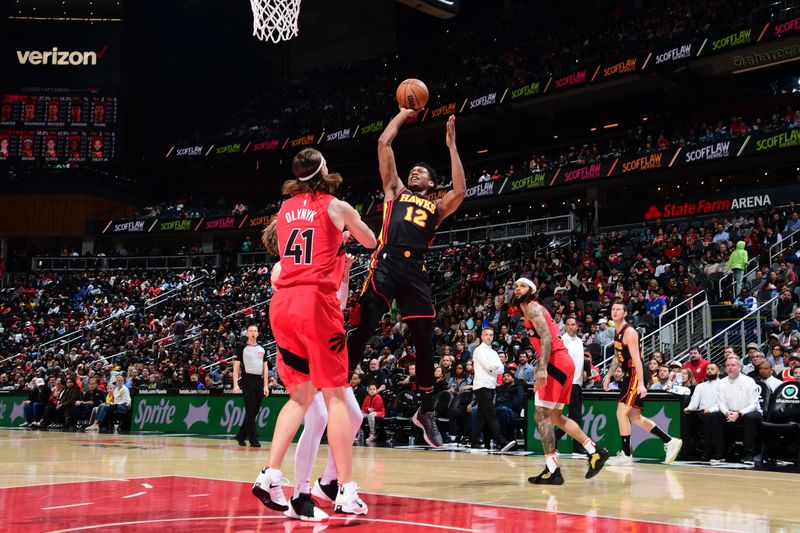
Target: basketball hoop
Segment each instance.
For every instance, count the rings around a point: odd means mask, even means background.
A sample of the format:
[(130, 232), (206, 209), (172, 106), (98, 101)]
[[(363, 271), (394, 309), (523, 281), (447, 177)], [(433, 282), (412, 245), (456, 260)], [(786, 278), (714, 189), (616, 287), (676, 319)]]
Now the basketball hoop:
[(288, 40), (298, 35), (299, 31), (297, 24), (301, 0), (250, 0), (253, 13), (253, 35), (264, 42), (268, 40), (276, 43)]

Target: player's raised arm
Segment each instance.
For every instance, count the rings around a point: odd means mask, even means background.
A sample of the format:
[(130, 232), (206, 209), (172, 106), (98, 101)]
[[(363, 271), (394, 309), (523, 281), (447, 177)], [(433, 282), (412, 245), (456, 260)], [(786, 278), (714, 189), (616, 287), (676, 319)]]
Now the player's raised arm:
[(464, 169), (456, 145), (455, 116), (451, 115), (448, 120), (446, 130), (446, 143), (450, 154), (451, 168), (451, 174), (453, 189), (447, 192), (443, 198), (438, 201), (439, 225), (448, 216), (455, 212), (464, 200), (466, 192), (466, 182)]
[(392, 200), (394, 196), (403, 186), (402, 182), (398, 176), (395, 159), (392, 147), (392, 143), (400, 128), (415, 111), (410, 109), (400, 108), (398, 114), (394, 117), (390, 121), (379, 138), (378, 143), (378, 151), (379, 169), (383, 185), (384, 195), (386, 201)]
[(334, 223), (341, 224), (342, 229), (348, 230), (353, 238), (366, 248), (372, 249), (376, 247), (377, 241), (373, 231), (364, 223), (359, 214), (350, 204), (344, 201), (336, 199), (331, 201), (329, 205), (328, 211), (331, 218)]

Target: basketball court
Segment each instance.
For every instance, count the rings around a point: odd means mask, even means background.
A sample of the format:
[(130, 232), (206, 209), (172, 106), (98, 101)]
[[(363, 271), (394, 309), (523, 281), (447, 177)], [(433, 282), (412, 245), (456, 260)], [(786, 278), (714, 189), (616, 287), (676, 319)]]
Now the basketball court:
[[(602, 531), (794, 531), (798, 527), (793, 503), (797, 485), (796, 475), (678, 465), (638, 464), (633, 467), (607, 467), (594, 480), (584, 481), (584, 460), (563, 458), (565, 485), (538, 489), (526, 481), (541, 470), (543, 458), (526, 454), (498, 455), (402, 448), (354, 447), (354, 475), (361, 485), (360, 493), (370, 508), (368, 516), (333, 515), (329, 521), (315, 525), (289, 519), (264, 507), (249, 491), (269, 449), (238, 448), (233, 441), (197, 437), (36, 432), (2, 429), (0, 451), (0, 504), (4, 517), (0, 530), (33, 532), (82, 531), (120, 527), (127, 531), (153, 531), (166, 528), (173, 531), (317, 531), (341, 528), (351, 531), (399, 530), (408, 531)], [(323, 446), (313, 474), (322, 473), (327, 447)], [(292, 476), (292, 446), (283, 471)]]

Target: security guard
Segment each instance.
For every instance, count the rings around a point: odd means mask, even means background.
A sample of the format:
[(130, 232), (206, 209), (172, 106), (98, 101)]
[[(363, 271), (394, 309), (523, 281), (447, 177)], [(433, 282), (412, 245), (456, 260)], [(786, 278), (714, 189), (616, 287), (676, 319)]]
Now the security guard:
[[(238, 352), (235, 357), (233, 371), (234, 393), (243, 392), (245, 408), (244, 420), (236, 436), (239, 446), (246, 446), (245, 440), (249, 439), (251, 447), (261, 447), (256, 430), (256, 419), (260, 409), (263, 398), (269, 395), (268, 374), (268, 364), (264, 348), (257, 343), (258, 327), (254, 323), (247, 328), (248, 342)], [(244, 371), (241, 375), (241, 382), (239, 379), (242, 366)]]

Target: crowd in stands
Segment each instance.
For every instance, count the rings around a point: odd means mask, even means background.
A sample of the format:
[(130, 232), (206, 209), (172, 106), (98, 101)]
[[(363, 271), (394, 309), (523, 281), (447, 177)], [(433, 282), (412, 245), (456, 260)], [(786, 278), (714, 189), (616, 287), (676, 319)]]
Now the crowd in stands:
[[(741, 24), (766, 18), (768, 2), (739, 0), (698, 3), (680, 0), (660, 4), (631, 2), (613, 7), (587, 1), (531, 4), (520, 0), (463, 13), (437, 31), (431, 31), (422, 41), (410, 32), (406, 39), (401, 32), (396, 54), (342, 67), (311, 73), (278, 85), (279, 89), (263, 92), (257, 98), (226, 112), (219, 122), (197, 125), (197, 138), (215, 139), (226, 136), (274, 135), (289, 127), (294, 131), (321, 130), (333, 131), (356, 124), (362, 124), (391, 114), (395, 87), (409, 72), (426, 81), (434, 101), (481, 94), (501, 87), (518, 86), (625, 58), (648, 53), (655, 47), (664, 47), (719, 31), (731, 30)], [(352, 79), (370, 79), (370, 84), (352, 84)], [(437, 50), (436, 54), (426, 53), (431, 49)]]
[[(506, 370), (498, 382), (498, 395), (507, 411), (500, 421), (510, 439), (532, 379), (537, 356), (520, 326), (520, 314), (511, 303), (513, 280), (524, 275), (537, 283), (540, 299), (563, 331), (567, 319), (574, 318), (587, 354), (585, 388), (598, 388), (602, 361), (615, 333), (609, 306), (616, 297), (627, 303), (630, 322), (644, 329), (652, 328), (660, 314), (688, 299), (724, 272), (735, 242), (741, 239), (752, 256), (762, 257), (772, 237), (791, 231), (798, 216), (794, 205), (681, 224), (654, 223), (639, 230), (613, 232), (593, 236), (574, 234), (568, 243), (558, 247), (549, 236), (538, 235), (515, 241), (476, 243), (447, 247), (430, 253), (429, 266), (437, 308), (435, 330), (437, 411), (448, 420), (448, 435), (452, 442), (468, 439), (472, 408), (469, 389), (474, 370), (471, 359), (482, 327), (491, 325), (496, 330), (494, 346)], [(102, 396), (120, 378), (133, 393), (141, 389), (232, 388), (230, 361), (248, 323), (258, 323), (264, 344), (270, 339), (268, 319), (269, 269), (252, 267), (223, 274), (213, 272), (32, 274), (25, 283), (2, 291), (0, 319), (0, 389), (29, 391), (32, 397), (42, 398), (37, 379), (48, 385), (48, 402), (57, 408), (61, 392), (76, 386), (85, 397), (93, 379)], [(406, 326), (392, 309), (378, 326), (363, 355), (363, 363), (352, 382), (362, 405), (373, 382), (386, 416), (396, 416), (414, 408), (415, 355)], [(768, 279), (757, 290), (781, 296), (768, 349), (770, 361), (782, 380), (792, 378), (793, 367), (800, 365), (800, 318), (795, 270), (800, 259), (795, 248), (790, 248), (773, 265), (763, 257), (758, 279)], [(659, 369), (665, 362), (660, 354), (643, 354), (653, 372), (655, 388), (688, 395), (696, 378), (676, 369)], [(85, 408), (67, 420), (58, 409), (30, 409), (30, 425), (89, 423), (92, 410)], [(154, 297), (176, 288), (176, 296), (150, 308), (145, 307)], [(71, 331), (83, 332), (76, 341), (43, 344)], [(348, 309), (355, 307), (361, 278), (352, 279)], [(93, 418), (101, 424), (114, 420), (102, 409)], [(273, 369), (270, 381), (274, 387), (281, 384)], [(71, 389), (66, 399), (79, 401)]]

